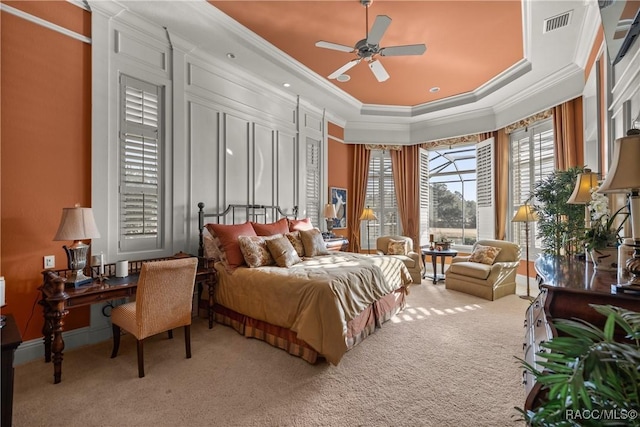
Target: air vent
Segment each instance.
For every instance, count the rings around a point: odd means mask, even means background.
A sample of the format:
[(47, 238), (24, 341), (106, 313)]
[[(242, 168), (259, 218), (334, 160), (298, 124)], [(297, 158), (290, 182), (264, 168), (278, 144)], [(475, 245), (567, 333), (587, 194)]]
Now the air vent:
[(543, 33), (547, 33), (569, 25), (573, 10), (566, 12), (556, 16), (549, 18), (544, 21), (544, 28)]

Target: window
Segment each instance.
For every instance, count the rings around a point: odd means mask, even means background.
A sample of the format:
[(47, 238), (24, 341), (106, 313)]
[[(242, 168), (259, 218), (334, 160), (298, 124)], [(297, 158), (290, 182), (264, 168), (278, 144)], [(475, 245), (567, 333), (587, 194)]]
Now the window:
[(395, 187), (393, 178), (391, 160), (389, 152), (385, 150), (371, 150), (367, 188), (365, 203), (365, 207), (370, 207), (374, 212), (379, 220), (375, 221), (361, 221), (361, 242), (362, 248), (376, 248), (376, 239), (380, 236), (401, 234), (401, 226), (398, 220), (398, 214)]
[[(548, 119), (521, 130), (512, 133), (510, 138), (511, 152), (511, 214), (515, 213), (519, 206), (525, 203), (530, 197), (533, 192), (535, 183), (553, 172), (555, 167), (554, 150), (554, 136), (552, 119)], [(525, 226), (521, 223), (512, 223), (511, 234), (512, 240), (524, 247), (525, 243)], [(541, 242), (534, 238), (529, 241), (529, 250), (535, 253), (541, 249)], [(529, 236), (537, 236), (536, 222), (529, 224), (530, 231)], [(510, 216), (506, 219), (510, 221)]]
[(476, 145), (467, 146), (445, 147), (429, 151), (429, 221), (429, 231), (437, 241), (446, 239), (458, 245), (472, 245), (476, 240), (477, 235), (476, 176)]
[(120, 83), (120, 182), (119, 191), (120, 195), (119, 214), (119, 249), (123, 252), (157, 249), (161, 247), (161, 191), (162, 173), (160, 156), (162, 141), (161, 125), (162, 93), (161, 87), (122, 75)]

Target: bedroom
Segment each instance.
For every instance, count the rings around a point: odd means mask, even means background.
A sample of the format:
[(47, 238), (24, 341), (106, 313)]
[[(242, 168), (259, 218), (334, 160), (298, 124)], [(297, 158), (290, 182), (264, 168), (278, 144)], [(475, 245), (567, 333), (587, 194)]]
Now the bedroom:
[[(166, 135), (173, 135), (173, 154), (167, 168), (174, 173), (169, 188), (174, 195), (165, 199), (167, 211), (163, 248), (133, 255), (131, 259), (171, 254), (183, 249), (192, 252), (197, 248), (196, 203), (203, 200), (209, 206), (224, 206), (241, 189), (246, 202), (274, 196), (273, 182), (263, 192), (262, 182), (248, 166), (249, 145), (226, 146), (224, 140), (244, 139), (249, 131), (259, 141), (270, 141), (277, 132), (280, 158), (269, 157), (270, 165), (298, 165), (301, 169), (275, 168), (264, 172), (277, 177), (279, 195), (287, 194), (289, 207), (299, 201), (302, 185), (293, 176), (303, 177), (303, 163), (295, 161), (293, 145), (297, 130), (290, 116), (299, 107), (299, 117), (307, 126), (299, 130), (299, 141), (322, 141), (321, 155), (327, 160), (321, 175), (321, 203), (327, 196), (329, 187), (346, 188), (354, 196), (352, 179), (353, 147), (342, 141), (397, 142), (417, 136), (421, 142), (492, 130), (581, 95), (592, 75), (596, 56), (602, 54), (602, 43), (595, 33), (586, 39), (594, 41), (579, 52), (583, 67), (567, 87), (573, 96), (565, 95), (554, 86), (528, 100), (526, 108), (521, 103), (508, 110), (519, 116), (512, 118), (490, 116), (494, 126), (485, 128), (473, 117), (469, 120), (437, 118), (424, 125), (383, 124), (363, 135), (362, 129), (350, 128), (338, 114), (323, 116), (325, 105), (297, 98), (285, 90), (256, 80), (254, 75), (240, 69), (234, 76), (227, 68), (219, 68), (212, 59), (193, 50), (193, 44), (174, 35), (168, 43), (166, 32), (159, 26), (122, 11), (115, 2), (90, 2), (94, 14), (82, 9), (82, 2), (38, 3), (3, 1), (2, 18), (2, 229), (2, 258), (0, 271), (7, 281), (6, 311), (15, 314), (27, 344), (19, 352), (23, 361), (41, 357), (39, 316), (29, 322), (41, 277), (42, 257), (53, 253), (60, 268), (66, 259), (60, 243), (51, 240), (60, 220), (60, 208), (78, 203), (93, 207), (102, 237), (93, 242), (93, 251), (104, 252), (110, 262), (119, 259), (114, 221), (118, 197), (115, 178), (113, 144), (117, 118), (117, 83), (112, 74), (115, 69), (172, 88), (164, 93), (167, 105), (180, 106), (168, 116)], [(640, 103), (637, 86), (637, 43), (630, 56), (616, 68), (621, 84), (612, 85), (611, 125), (602, 131), (606, 141), (621, 135), (626, 117), (637, 117)], [(80, 309), (68, 316), (67, 329), (80, 331), (67, 339), (68, 349), (109, 339), (110, 329), (98, 312)], [(6, 5), (72, 31), (79, 39), (7, 11)], [(118, 57), (110, 47), (117, 31), (126, 47)], [(205, 97), (188, 85), (202, 85)], [(336, 232), (349, 236), (354, 230), (347, 228)], [(221, 159), (231, 151), (234, 157), (225, 163)], [(598, 20), (597, 11), (589, 10), (591, 19)], [(423, 127), (434, 133), (423, 138)], [(168, 69), (158, 69), (158, 64), (172, 64)], [(218, 144), (195, 143), (213, 140)]]

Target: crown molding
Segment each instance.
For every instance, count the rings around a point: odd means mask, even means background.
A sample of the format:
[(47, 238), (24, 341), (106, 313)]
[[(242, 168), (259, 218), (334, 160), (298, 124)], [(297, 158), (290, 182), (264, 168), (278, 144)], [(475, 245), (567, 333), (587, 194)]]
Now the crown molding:
[(0, 3), (0, 10), (35, 24), (54, 31), (87, 44), (91, 44), (92, 42), (91, 38), (51, 22), (8, 5), (4, 3)]
[(587, 64), (598, 33), (601, 27), (601, 20), (598, 6), (596, 2), (587, 2), (587, 8), (583, 24), (580, 30), (579, 42), (576, 51), (574, 59), (575, 63), (580, 67), (584, 69)]

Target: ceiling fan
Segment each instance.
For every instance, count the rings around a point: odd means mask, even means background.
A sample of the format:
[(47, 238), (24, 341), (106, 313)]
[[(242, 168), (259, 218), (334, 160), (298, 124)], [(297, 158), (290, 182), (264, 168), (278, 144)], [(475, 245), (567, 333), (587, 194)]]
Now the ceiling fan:
[(425, 44), (419, 44), (385, 47), (380, 47), (379, 43), (385, 32), (391, 22), (391, 18), (385, 15), (378, 15), (370, 31), (368, 23), (368, 9), (374, 0), (359, 0), (366, 10), (366, 37), (356, 43), (354, 47), (323, 41), (316, 42), (315, 46), (328, 49), (351, 53), (356, 53), (357, 57), (344, 65), (329, 75), (328, 79), (335, 79), (340, 76), (363, 60), (369, 63), (369, 67), (378, 81), (383, 82), (389, 78), (389, 75), (379, 60), (374, 58), (376, 55), (387, 56), (422, 55), (426, 50)]

